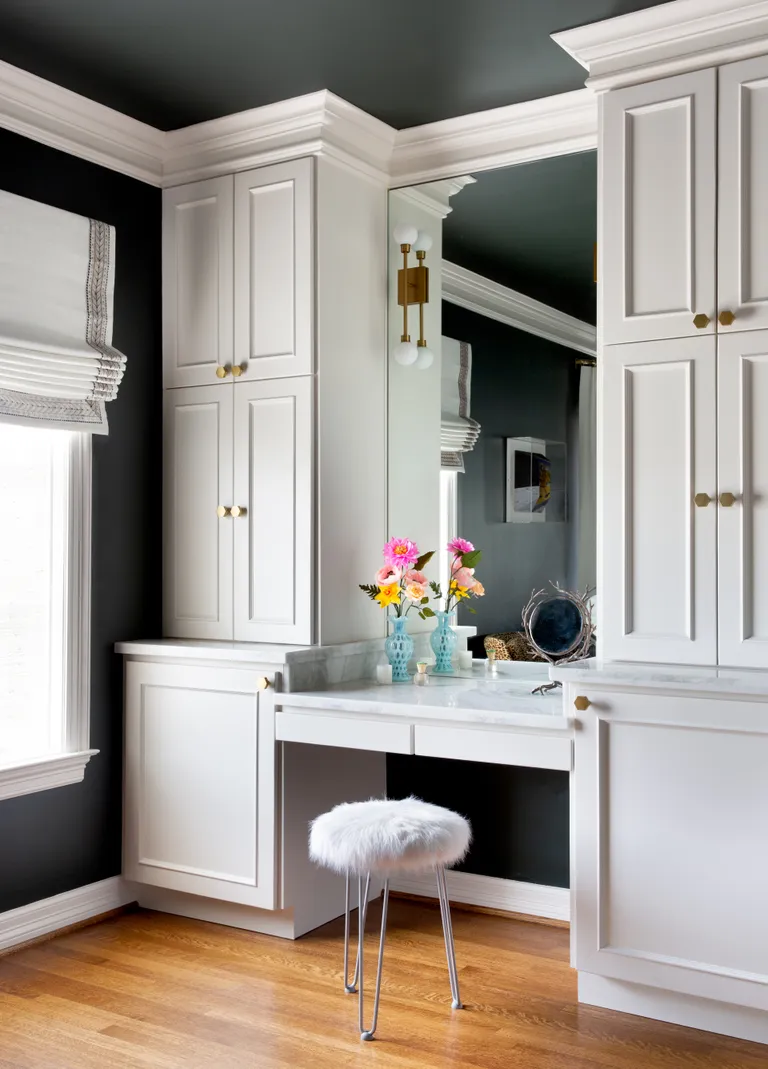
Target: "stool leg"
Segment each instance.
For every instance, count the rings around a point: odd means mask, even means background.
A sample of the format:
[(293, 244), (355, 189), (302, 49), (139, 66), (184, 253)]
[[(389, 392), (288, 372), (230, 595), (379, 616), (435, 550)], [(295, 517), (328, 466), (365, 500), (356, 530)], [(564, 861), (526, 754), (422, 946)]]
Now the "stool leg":
[[(344, 988), (346, 993), (355, 993), (357, 986), (359, 962), (359, 950), (357, 955), (354, 975), (350, 985), (348, 975), (350, 934), (350, 875), (348, 871), (345, 878), (345, 922), (344, 945)], [(370, 877), (370, 872), (366, 880), (363, 898), (359, 901), (358, 906), (363, 912), (367, 911)], [(365, 924), (365, 916), (363, 916), (363, 924)]]
[(463, 1008), (460, 998), (459, 987), (455, 954), (455, 950), (446, 879), (444, 866), (436, 867), (436, 876), (444, 936), (452, 1000), (452, 1009), (458, 1009)]
[(383, 964), (384, 949), (388, 909), (389, 891), (389, 879), (384, 881), (381, 926), (373, 1013), (372, 1022), (370, 1029), (364, 1030), (362, 961), (363, 955), (363, 937), (364, 919), (361, 928), (359, 950), (360, 972), (359, 1005), (359, 1025), (362, 1041), (372, 1041), (376, 1030), (379, 1010)]

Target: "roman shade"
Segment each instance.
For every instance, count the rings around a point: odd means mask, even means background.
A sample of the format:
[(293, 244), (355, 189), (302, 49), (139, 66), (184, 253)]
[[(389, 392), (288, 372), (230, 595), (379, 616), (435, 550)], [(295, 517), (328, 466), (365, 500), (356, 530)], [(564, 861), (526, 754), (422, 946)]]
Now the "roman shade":
[(441, 405), (442, 409), (440, 442), (441, 452), (441, 468), (464, 472), (463, 454), (473, 449), (480, 435), (480, 425), (470, 418), (471, 370), (471, 345), (443, 336), (442, 342), (441, 391)]
[(125, 369), (125, 356), (111, 346), (114, 281), (114, 227), (0, 190), (0, 420), (107, 434), (106, 402), (114, 399)]

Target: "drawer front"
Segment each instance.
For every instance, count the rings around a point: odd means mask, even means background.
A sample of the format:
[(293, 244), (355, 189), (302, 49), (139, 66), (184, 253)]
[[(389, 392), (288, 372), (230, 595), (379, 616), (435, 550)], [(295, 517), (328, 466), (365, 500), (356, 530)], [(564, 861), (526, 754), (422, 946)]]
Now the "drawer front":
[(407, 754), (413, 754), (412, 724), (365, 718), (355, 715), (339, 716), (283, 710), (276, 713), (276, 740), (348, 748)]
[(416, 755), (450, 758), (499, 764), (563, 770), (570, 771), (572, 764), (572, 743), (569, 738), (469, 728), (454, 728), (426, 725), (415, 725), (415, 751)]

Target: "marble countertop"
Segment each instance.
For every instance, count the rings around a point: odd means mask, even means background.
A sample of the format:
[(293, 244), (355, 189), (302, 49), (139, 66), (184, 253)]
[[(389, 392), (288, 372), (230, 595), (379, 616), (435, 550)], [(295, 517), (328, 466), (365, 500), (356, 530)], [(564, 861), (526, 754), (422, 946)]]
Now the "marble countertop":
[(547, 679), (547, 665), (519, 665), (520, 671), (504, 673), (495, 679), (486, 679), (484, 661), (477, 661), (472, 669), (449, 677), (430, 675), (427, 686), (418, 687), (412, 683), (380, 685), (374, 681), (361, 681), (336, 685), (323, 690), (307, 690), (277, 695), (278, 704), (287, 709), (325, 710), (379, 716), (412, 718), (416, 720), (439, 720), (538, 731), (571, 731), (571, 718), (564, 713), (562, 690), (533, 695), (533, 687)]
[(117, 642), (115, 646), (115, 652), (130, 657), (161, 657), (176, 660), (195, 660), (241, 662), (245, 664), (283, 666), (294, 653), (301, 655), (308, 647), (274, 644), (259, 644), (244, 642), (183, 639), (154, 639)]
[(603, 661), (599, 659), (588, 659), (550, 668), (550, 677), (563, 682), (611, 686), (625, 688), (657, 689), (662, 691), (709, 693), (724, 695), (756, 695), (768, 697), (768, 672), (754, 669), (740, 669), (716, 667), (700, 667)]

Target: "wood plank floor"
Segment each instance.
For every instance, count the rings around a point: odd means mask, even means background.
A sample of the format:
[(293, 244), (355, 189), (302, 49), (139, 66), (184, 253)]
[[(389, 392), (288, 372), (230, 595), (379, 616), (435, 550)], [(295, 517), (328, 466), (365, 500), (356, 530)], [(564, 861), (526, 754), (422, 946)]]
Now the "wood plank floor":
[[(568, 931), (520, 921), (455, 910), (454, 920), (464, 1011), (452, 1012), (438, 911), (430, 905), (393, 899), (378, 1036), (374, 1044), (361, 1044), (356, 1029), (356, 999), (342, 993), (342, 925), (337, 921), (294, 943), (191, 920), (142, 911), (118, 917), (0, 958), (0, 1069), (303, 1069), (340, 1069), (373, 1065), (378, 1069), (703, 1069), (766, 1069), (768, 1054), (765, 1047), (577, 1005), (575, 976), (568, 966)], [(373, 965), (375, 935), (371, 933), (369, 961)]]

